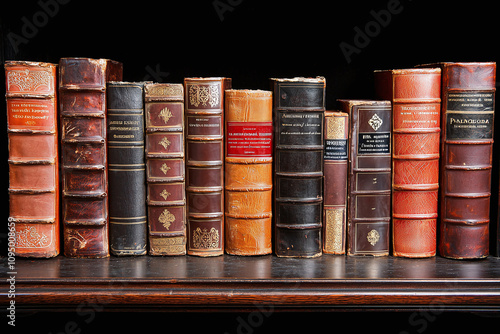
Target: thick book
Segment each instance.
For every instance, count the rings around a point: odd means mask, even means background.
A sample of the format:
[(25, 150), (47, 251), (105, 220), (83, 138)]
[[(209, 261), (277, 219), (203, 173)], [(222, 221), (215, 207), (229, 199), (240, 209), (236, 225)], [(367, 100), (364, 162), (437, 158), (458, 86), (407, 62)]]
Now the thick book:
[(345, 254), (346, 245), (347, 217), (347, 186), (348, 152), (349, 116), (347, 113), (335, 111), (325, 111), (324, 122), (324, 167), (323, 222), (323, 253), (328, 254)]
[(392, 219), (393, 255), (404, 257), (430, 257), (436, 255), (436, 236), (438, 209), (440, 138), (441, 82), (441, 68), (423, 68), (421, 69), (411, 69), (375, 71), (375, 81), (377, 94), (380, 98), (392, 101), (393, 114), (392, 141), (393, 145), (392, 208)]
[(226, 90), (225, 95), (225, 236), (225, 250), (228, 254), (237, 255), (262, 255), (272, 253), (272, 156), (273, 146), (272, 103), (272, 92), (260, 90)]
[(106, 120), (106, 81), (122, 81), (122, 63), (105, 59), (75, 58), (61, 58), (59, 64), (59, 89), (61, 133), (62, 215), (64, 243), (64, 254), (69, 257), (109, 257), (108, 221), (108, 186), (106, 134), (107, 125)]
[(316, 257), (322, 255), (323, 165), (323, 126), (325, 106), (325, 88), (326, 82), (323, 77), (309, 78), (298, 77), (289, 79), (270, 78), (273, 92), (273, 117), (275, 138), (274, 165), (274, 186), (275, 254), (280, 257)]
[(138, 82), (107, 82), (107, 132), (109, 219), (109, 244), (111, 255), (144, 255), (147, 251), (146, 183), (144, 144), (145, 137), (144, 130), (144, 83)]
[(56, 80), (57, 65), (48, 63), (21, 61), (6, 61), (5, 65), (6, 87), (9, 181), (9, 232), (15, 232), (15, 245), (9, 244), (16, 256), (49, 258), (59, 254), (60, 245), (59, 226), (59, 185), (57, 123)]
[(155, 256), (186, 255), (186, 215), (184, 141), (184, 90), (182, 84), (157, 83), (148, 83), (145, 87), (146, 137), (147, 189), (147, 199), (149, 246), (149, 254)]
[(185, 98), (186, 150), (186, 181), (187, 213), (187, 251), (188, 255), (205, 256), (218, 256), (224, 254), (224, 117), (224, 91), (231, 88), (231, 78), (213, 77), (211, 78), (184, 78)]
[(489, 234), (493, 133), (496, 68), (496, 63), (492, 62), (458, 63), (446, 62), (434, 64), (422, 65), (428, 67), (440, 67), (442, 71), (442, 98), (441, 170), (439, 248), (440, 255), (447, 258), (464, 259), (483, 258), (489, 255)]
[(360, 255), (383, 256), (389, 255), (390, 239), (391, 204), (391, 114), (392, 110), (390, 101), (356, 100), (339, 100), (342, 110), (349, 113), (349, 136), (350, 140), (349, 153), (348, 191), (349, 195), (348, 208), (348, 238), (347, 255)]

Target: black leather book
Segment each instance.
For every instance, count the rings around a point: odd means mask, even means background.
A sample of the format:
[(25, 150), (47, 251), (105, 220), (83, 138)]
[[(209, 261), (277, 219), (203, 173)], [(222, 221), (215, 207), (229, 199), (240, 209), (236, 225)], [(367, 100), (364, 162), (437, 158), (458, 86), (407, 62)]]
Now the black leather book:
[(315, 257), (322, 255), (321, 228), (322, 230), (323, 179), (323, 124), (325, 108), (325, 87), (326, 83), (323, 77), (310, 78), (270, 79), (273, 91), (273, 120), (275, 125), (274, 192), (275, 240), (275, 252), (278, 257)]
[(145, 158), (144, 147), (144, 103), (143, 99), (144, 83), (126, 82), (109, 82), (107, 86), (108, 110), (107, 124), (108, 152), (108, 173), (110, 240), (110, 250), (113, 255), (144, 255), (147, 251), (146, 184)]

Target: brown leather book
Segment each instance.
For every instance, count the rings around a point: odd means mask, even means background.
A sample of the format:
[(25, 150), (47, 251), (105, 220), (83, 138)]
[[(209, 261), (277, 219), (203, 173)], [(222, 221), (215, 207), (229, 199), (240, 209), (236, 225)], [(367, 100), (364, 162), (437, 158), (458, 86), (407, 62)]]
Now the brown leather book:
[(225, 113), (225, 249), (228, 254), (237, 255), (262, 255), (272, 253), (272, 149), (273, 130), (272, 123), (272, 92), (259, 90), (226, 90), (225, 95), (226, 108)]
[(489, 233), (493, 132), (496, 68), (496, 62), (484, 62), (482, 63), (444, 63), (421, 65), (428, 67), (440, 67), (442, 71), (442, 98), (441, 173), (439, 253), (442, 257), (461, 259), (483, 258), (489, 255)]
[(187, 208), (187, 251), (188, 255), (205, 256), (218, 256), (224, 254), (224, 146), (223, 142), (224, 134), (224, 91), (231, 88), (231, 78), (224, 78), (215, 77), (211, 78), (184, 78), (185, 100), (186, 148), (186, 186)]
[(149, 255), (181, 255), (186, 254), (186, 212), (185, 183), (184, 144), (184, 92), (182, 84), (173, 84), (151, 83), (145, 85), (146, 141), (147, 188), (148, 223), (149, 229)]
[(348, 120), (349, 114), (336, 111), (325, 111), (324, 126), (324, 161), (323, 228), (323, 253), (330, 254), (345, 254), (346, 235), (347, 203), (347, 178), (348, 156)]
[(59, 65), (59, 92), (60, 96), (62, 167), (62, 213), (64, 236), (64, 254), (69, 257), (109, 257), (108, 223), (109, 225), (108, 208), (107, 155), (106, 144), (106, 81), (122, 81), (122, 63), (105, 59), (73, 58), (61, 58)]
[(392, 101), (393, 113), (393, 132), (392, 136), (393, 148), (392, 206), (393, 234), (393, 255), (405, 257), (430, 257), (436, 255), (436, 230), (438, 211), (440, 119), (441, 101), (440, 97), (441, 83), (441, 70), (437, 68), (411, 69), (375, 71), (375, 80), (377, 93), (380, 98)]
[(323, 126), (325, 106), (325, 91), (326, 81), (324, 77), (308, 78), (299, 78), (270, 79), (273, 91), (273, 119), (275, 128), (274, 163), (274, 212), (275, 254), (280, 257), (316, 257), (322, 255), (323, 173)]
[(349, 195), (348, 206), (348, 242), (347, 251), (348, 255), (360, 255), (385, 256), (389, 254), (390, 240), (391, 200), (391, 114), (392, 110), (390, 101), (352, 100), (338, 100), (343, 111), (349, 113), (349, 136), (350, 140), (349, 155), (348, 190)]
[(16, 256), (49, 258), (58, 255), (60, 247), (59, 226), (59, 189), (56, 88), (56, 73), (57, 65), (48, 63), (21, 61), (6, 61), (5, 66), (6, 84), (9, 178), (9, 216), (8, 220), (9, 232), (15, 232), (15, 245), (8, 244)]

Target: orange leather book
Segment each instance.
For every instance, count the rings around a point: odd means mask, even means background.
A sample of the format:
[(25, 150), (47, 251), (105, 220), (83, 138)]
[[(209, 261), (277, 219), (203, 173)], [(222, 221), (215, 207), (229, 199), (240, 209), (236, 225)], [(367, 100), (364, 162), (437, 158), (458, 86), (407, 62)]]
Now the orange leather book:
[(436, 229), (438, 212), (439, 164), (440, 149), (441, 69), (437, 68), (428, 68), (424, 69), (411, 69), (380, 71), (375, 71), (375, 80), (377, 93), (382, 99), (392, 100), (393, 114), (393, 175), (392, 179), (393, 189), (392, 210), (393, 232), (393, 255), (405, 257), (430, 257), (436, 255)]
[(16, 256), (45, 258), (57, 256), (60, 248), (59, 233), (59, 187), (57, 131), (56, 76), (57, 65), (48, 63), (17, 61), (7, 61), (5, 65), (9, 152), (9, 231), (15, 230), (15, 243), (14, 252)]
[(226, 90), (225, 95), (226, 108), (225, 113), (225, 240), (225, 249), (228, 254), (239, 255), (262, 255), (272, 253), (272, 141), (273, 137), (272, 116), (272, 92), (259, 90)]

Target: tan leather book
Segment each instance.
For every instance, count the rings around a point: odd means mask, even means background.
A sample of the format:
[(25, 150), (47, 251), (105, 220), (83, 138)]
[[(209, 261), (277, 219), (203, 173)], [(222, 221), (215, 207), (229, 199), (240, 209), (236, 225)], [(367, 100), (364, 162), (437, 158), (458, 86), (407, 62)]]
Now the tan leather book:
[(188, 255), (205, 256), (218, 256), (224, 254), (224, 147), (223, 143), (224, 127), (224, 91), (231, 88), (231, 78), (185, 78), (184, 83), (185, 94), (186, 158), (187, 240), (187, 251)]
[(263, 255), (272, 253), (272, 152), (273, 148), (272, 103), (272, 92), (259, 90), (226, 90), (225, 95), (225, 240), (225, 249), (228, 254), (237, 255)]
[(182, 255), (186, 253), (186, 215), (184, 149), (184, 92), (182, 84), (172, 84), (153, 83), (145, 85), (146, 139), (147, 189), (148, 222), (149, 228), (149, 255)]
[[(16, 256), (31, 257), (53, 257), (59, 254), (60, 245), (59, 228), (59, 190), (57, 124), (56, 83), (56, 71), (57, 65), (48, 63), (17, 61), (7, 61), (5, 64), (8, 131), (9, 169), (9, 253), (13, 252)], [(15, 233), (15, 242), (11, 243), (10, 233)]]
[(324, 150), (324, 177), (323, 181), (324, 185), (323, 222), (323, 253), (330, 254), (345, 254), (346, 245), (347, 197), (348, 144), (349, 124), (349, 114), (337, 111), (325, 111)]

